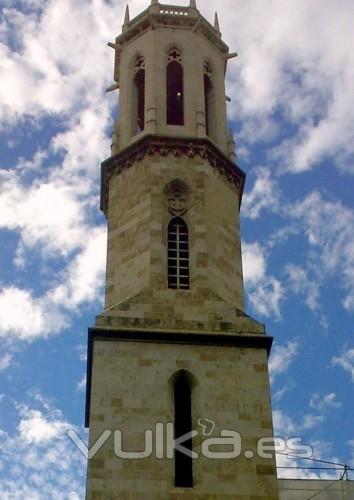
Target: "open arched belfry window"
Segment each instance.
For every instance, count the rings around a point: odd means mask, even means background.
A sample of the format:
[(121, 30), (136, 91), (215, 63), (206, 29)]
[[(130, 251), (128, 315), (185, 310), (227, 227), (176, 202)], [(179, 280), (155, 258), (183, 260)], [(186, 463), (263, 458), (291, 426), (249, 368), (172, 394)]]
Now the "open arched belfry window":
[(187, 211), (188, 186), (182, 181), (176, 179), (169, 184), (165, 189), (165, 193), (168, 199), (168, 208), (169, 212), (172, 217), (169, 222), (167, 229), (167, 240), (168, 288), (175, 289), (189, 289), (190, 285), (189, 254), (189, 235), (188, 226), (184, 218)]
[(167, 125), (184, 125), (184, 99), (183, 70), (181, 53), (178, 49), (174, 48), (169, 51), (166, 72), (166, 81), (167, 89), (166, 87), (167, 101)]
[(135, 61), (134, 68), (133, 96), (133, 108), (132, 112), (133, 118), (133, 136), (140, 132), (144, 130), (145, 126), (145, 62), (144, 57), (138, 56)]
[(205, 110), (206, 134), (212, 138), (213, 138), (214, 134), (215, 120), (216, 120), (215, 113), (215, 98), (213, 85), (212, 81), (213, 75), (213, 71), (211, 66), (208, 62), (204, 62), (204, 88)]
[[(175, 439), (192, 432), (192, 412), (191, 385), (186, 371), (182, 370), (176, 376), (174, 384), (174, 409), (175, 416), (174, 429)], [(192, 488), (193, 486), (193, 458), (182, 451), (176, 450), (175, 453), (175, 487)], [(192, 449), (192, 438), (191, 438), (183, 442), (183, 447), (191, 451)]]

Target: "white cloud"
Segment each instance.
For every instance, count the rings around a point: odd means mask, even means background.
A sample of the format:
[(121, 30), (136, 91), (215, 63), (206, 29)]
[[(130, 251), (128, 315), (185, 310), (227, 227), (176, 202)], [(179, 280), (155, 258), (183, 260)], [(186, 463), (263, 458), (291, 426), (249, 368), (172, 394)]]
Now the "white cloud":
[[(43, 291), (39, 292), (25, 285), (27, 279), (18, 281), (23, 285), (13, 286), (0, 283), (0, 312), (7, 311), (0, 318), (0, 335), (10, 340), (29, 340), (59, 332), (70, 324), (70, 312), (80, 312), (80, 306), (96, 300), (101, 296), (105, 263), (105, 229), (95, 226), (93, 212), (98, 213), (99, 163), (109, 153), (109, 139), (106, 132), (110, 124), (110, 107), (117, 97), (111, 93), (108, 97), (103, 91), (113, 76), (113, 51), (106, 46), (107, 41), (114, 38), (110, 5), (100, 0), (83, 4), (71, 0), (44, 2), (31, 0), (26, 6), (26, 15), (9, 3), (5, 7), (0, 33), (0, 98), (3, 105), (0, 112), (3, 125), (14, 125), (19, 121), (32, 124), (34, 128), (43, 126), (39, 120), (44, 116), (55, 117), (60, 128), (55, 127), (47, 147), (39, 146), (31, 158), (20, 157), (15, 168), (3, 168), (0, 174), (0, 228), (15, 232), (19, 237), (13, 263), (26, 279), (29, 265), (35, 263), (43, 274), (38, 276)], [(49, 275), (44, 271), (49, 265), (54, 274)], [(60, 156), (60, 165), (55, 164)]]
[[(107, 37), (112, 28), (110, 7), (104, 2), (99, 0), (87, 3), (62, 0), (39, 4), (39, 8), (25, 15), (15, 8), (5, 8), (2, 37), (3, 42), (7, 42), (10, 32), (16, 33), (17, 50), (12, 50), (3, 43), (0, 47), (1, 60), (0, 73), (1, 77), (0, 98), (3, 104), (1, 114), (2, 122), (6, 120), (13, 121), (24, 115), (40, 116), (52, 113), (70, 114), (80, 107), (101, 99), (105, 79), (111, 75), (111, 52), (106, 48)], [(100, 64), (91, 63), (99, 60)]]
[(13, 260), (13, 264), (20, 270), (24, 270), (26, 266), (26, 248), (22, 242), (23, 241), (20, 241), (17, 246), (14, 259)]
[(243, 275), (245, 283), (255, 284), (264, 278), (266, 269), (266, 259), (263, 251), (261, 247), (258, 242), (250, 244), (243, 242), (242, 245), (242, 253), (243, 271)]
[[(325, 158), (331, 158), (339, 169), (354, 172), (350, 167), (350, 161), (354, 153), (352, 145), (353, 139), (353, 134), (350, 125), (353, 119), (353, 111), (344, 108), (348, 105), (348, 93), (351, 83), (347, 80), (348, 76), (342, 70), (342, 74), (337, 78), (333, 75), (331, 79), (331, 88), (327, 90), (332, 93), (332, 101), (325, 115), (320, 118), (319, 123), (313, 118), (306, 120), (304, 124), (299, 127), (297, 136), (281, 146), (276, 150), (276, 155), (283, 159), (284, 165), (291, 171), (296, 172), (300, 172), (308, 170)], [(313, 105), (314, 98), (309, 106), (310, 110)], [(335, 158), (337, 154), (340, 158)]]
[(24, 440), (27, 444), (35, 443), (37, 444), (47, 442), (65, 433), (65, 432), (70, 426), (67, 422), (59, 420), (50, 420), (45, 417), (41, 411), (26, 409), (21, 411), (22, 417), (18, 426), (18, 430), (20, 434), (20, 438)]
[(276, 345), (273, 347), (269, 363), (269, 368), (270, 378), (273, 383), (277, 375), (285, 373), (289, 368), (292, 363), (298, 354), (299, 346), (298, 341), (290, 341), (285, 345)]
[[(22, 159), (17, 166), (18, 172), (41, 170), (41, 180), (37, 179), (31, 185), (25, 184), (19, 174), (15, 177), (5, 174), (2, 179), (5, 187), (0, 200), (0, 226), (20, 233), (21, 237), (14, 263), (20, 268), (26, 266), (26, 248), (40, 245), (43, 251), (67, 255), (82, 248), (80, 244), (90, 230), (88, 211), (97, 201), (97, 165), (108, 152), (107, 126), (110, 120), (110, 105), (117, 102), (115, 94), (104, 95), (103, 89), (112, 81), (113, 53), (105, 44), (120, 30), (112, 26), (112, 6), (101, 0), (86, 3), (54, 0), (50, 2), (29, 3), (31, 12), (24, 15), (16, 8), (6, 8), (1, 32), (2, 70), (0, 95), (3, 99), (2, 123), (14, 123), (19, 119), (57, 114), (64, 129), (52, 138), (48, 151), (64, 153), (61, 167), (51, 167), (43, 174), (43, 162), (48, 161), (48, 153), (40, 147), (31, 160)], [(347, 85), (352, 51), (347, 49), (351, 37), (348, 6), (343, 2), (334, 17), (331, 7), (317, 9), (316, 2), (309, 8), (306, 2), (282, 2), (278, 0), (266, 7), (260, 2), (246, 3), (236, 0), (224, 0), (224, 7), (237, 11), (237, 16), (221, 17), (224, 37), (239, 50), (240, 58), (229, 65), (229, 78), (232, 83), (231, 93), (234, 98), (231, 110), (240, 116), (249, 141), (270, 140), (277, 136), (279, 115), (290, 124), (294, 143), (289, 144), (289, 137), (285, 137), (282, 159), (286, 168), (310, 168), (327, 150), (336, 151), (342, 160), (348, 152), (347, 137), (342, 129), (353, 108), (341, 102), (349, 93), (342, 90)], [(249, 285), (250, 303), (263, 315), (280, 315), (280, 306), (285, 294), (283, 285), (276, 277), (267, 275), (265, 255), (256, 247), (244, 251), (245, 282)], [(245, 214), (256, 219), (263, 210), (278, 207), (276, 185), (268, 169), (257, 169), (257, 178), (251, 191), (245, 197)], [(342, 301), (348, 310), (354, 309), (354, 296), (350, 288), (351, 269), (346, 269), (345, 282), (349, 292)], [(203, 14), (210, 18), (217, 2), (212, 0), (203, 5)], [(132, 16), (147, 6), (146, 2), (136, 0), (131, 3)], [(334, 51), (331, 41), (340, 21), (340, 46)], [(337, 142), (314, 140), (314, 134), (328, 138), (330, 127)], [(57, 296), (72, 297), (70, 290), (58, 284)], [(317, 300), (314, 291), (307, 290), (307, 299), (313, 306)], [(294, 17), (301, 32), (293, 35)], [(80, 292), (87, 295), (90, 286)], [(298, 144), (305, 153), (299, 154)], [(295, 165), (293, 156), (301, 163)]]
[(319, 425), (325, 421), (325, 416), (321, 415), (305, 414), (299, 419), (295, 419), (289, 416), (281, 410), (273, 410), (273, 422), (275, 431), (275, 435), (283, 438), (290, 437), (296, 435), (301, 435), (302, 431), (311, 429)]
[(75, 499), (84, 498), (84, 488), (85, 461), (83, 457), (66, 436), (66, 429), (76, 427), (67, 422), (60, 411), (47, 404), (41, 407), (38, 398), (29, 405), (23, 404), (15, 404), (15, 412), (13, 420), (17, 429), (11, 433), (1, 430), (2, 452), (0, 459), (0, 495), (3, 500), (10, 500), (24, 498), (31, 500), (41, 500), (45, 498), (55, 498), (59, 500)]
[[(278, 467), (277, 474), (278, 478), (295, 479), (338, 479), (338, 475), (337, 471), (328, 471), (326, 470), (316, 471), (309, 469), (304, 469), (305, 464), (304, 461), (294, 458), (294, 450), (288, 446), (284, 452), (276, 454), (276, 462)], [(323, 458), (323, 460), (329, 460), (334, 462), (338, 462), (338, 459), (329, 455), (331, 448), (331, 443), (320, 441), (315, 441), (310, 443), (310, 446), (312, 450), (312, 456), (319, 458)], [(310, 462), (308, 466), (312, 466)]]
[(294, 382), (291, 382), (287, 381), (286, 385), (285, 385), (279, 389), (272, 393), (272, 400), (273, 404), (275, 403), (279, 403), (282, 399), (286, 393), (293, 389), (295, 385)]
[[(291, 236), (296, 236), (299, 232), (299, 231), (295, 224), (290, 224), (288, 219), (285, 226), (278, 228), (271, 234), (267, 240), (267, 249), (271, 249), (277, 245), (281, 245), (287, 242)], [(284, 205), (284, 203), (281, 204)]]
[(97, 299), (97, 294), (100, 293), (104, 278), (106, 259), (106, 230), (100, 226), (91, 230), (91, 234), (86, 237), (83, 250), (70, 263), (67, 269), (63, 274), (60, 285), (49, 292), (48, 296), (54, 304), (68, 308), (73, 308), (85, 302), (89, 302)]
[(79, 391), (85, 391), (86, 387), (86, 373), (77, 385), (76, 389)]
[(10, 367), (12, 360), (12, 355), (9, 353), (5, 353), (4, 355), (0, 357), (0, 372), (4, 371)]
[(304, 269), (303, 267), (293, 264), (287, 264), (285, 267), (285, 273), (288, 278), (288, 285), (290, 290), (297, 295), (304, 298), (304, 302), (308, 306), (310, 310), (314, 312), (318, 318), (319, 323), (326, 331), (329, 326), (329, 322), (326, 316), (322, 311), (320, 303), (320, 297), (321, 287), (323, 280), (321, 276), (322, 272), (321, 268), (317, 269), (321, 272), (316, 272), (316, 267), (312, 265), (310, 269)]
[[(328, 285), (336, 287), (344, 291), (342, 303), (349, 313), (354, 310), (354, 211), (349, 207), (334, 199), (327, 199), (319, 192), (313, 191), (304, 198), (292, 203), (280, 199), (278, 208), (279, 214), (286, 219), (287, 225), (277, 230), (262, 243), (243, 244), (243, 252), (246, 290), (253, 293), (253, 302), (264, 315), (267, 307), (264, 290), (266, 278), (274, 278), (267, 275), (267, 257), (274, 246), (288, 243), (286, 251), (296, 248), (296, 241), (301, 242), (300, 250), (294, 253), (294, 262), (289, 262), (284, 265), (282, 276), (286, 278), (284, 284), (275, 278), (280, 285), (273, 287), (274, 304), (271, 300), (272, 310), (280, 314), (280, 310), (277, 306), (277, 296), (279, 305), (285, 296), (285, 286), (288, 294), (292, 293), (300, 297), (304, 302), (315, 314), (320, 324), (324, 329), (328, 329), (329, 323), (325, 312), (321, 306), (322, 291)], [(291, 237), (294, 241), (294, 245), (288, 241)], [(261, 286), (256, 290), (256, 284)]]
[[(287, 415), (284, 411), (278, 409), (273, 411), (274, 436), (287, 440), (292, 437), (301, 438), (302, 445), (311, 446), (312, 450), (312, 455), (317, 459), (323, 458), (335, 462), (339, 462), (338, 458), (330, 456), (331, 448), (331, 443), (322, 441), (310, 441), (304, 438), (304, 432), (312, 429), (320, 425), (326, 421), (324, 415), (305, 414), (296, 417)], [(305, 479), (313, 479), (320, 478), (324, 479), (333, 477), (333, 472), (323, 471), (317, 472), (302, 469), (296, 470), (296, 467), (305, 465), (303, 461), (300, 461), (293, 456), (297, 454), (292, 447), (290, 448), (286, 440), (286, 450), (282, 449), (281, 452), (276, 454), (276, 458), (277, 466), (282, 468), (278, 470), (278, 477), (284, 478)]]
[[(332, 456), (334, 458), (332, 454), (333, 454), (333, 443), (329, 441), (320, 440), (316, 440), (311, 442), (311, 444), (313, 448), (313, 454), (314, 458), (321, 457), (326, 457), (327, 459)], [(337, 460), (332, 460), (335, 461)]]
[[(352, 87), (354, 55), (351, 49), (354, 14), (349, 0), (339, 3), (327, 2), (324, 7), (322, 0), (315, 0), (311, 2), (290, 0), (286, 2), (277, 0), (269, 4), (259, 1), (245, 3), (240, 0), (229, 0), (224, 2), (224, 12), (231, 11), (238, 13), (234, 16), (220, 16), (222, 31), (230, 46), (239, 52), (239, 58), (230, 64), (228, 93), (233, 99), (231, 106), (232, 114), (236, 117), (242, 116), (243, 130), (242, 138), (250, 144), (259, 141), (273, 140), (275, 134), (282, 139), (281, 146), (276, 150), (278, 163), (285, 169), (295, 172), (309, 170), (323, 159), (330, 159), (342, 170), (353, 171), (352, 158), (354, 151), (352, 124), (354, 119), (354, 109), (352, 105)], [(281, 118), (282, 122), (288, 124), (273, 132)]]
[(257, 242), (251, 244), (243, 242), (242, 247), (243, 272), (246, 289), (250, 303), (255, 310), (260, 314), (267, 317), (274, 314), (278, 319), (280, 316), (280, 306), (285, 294), (283, 287), (280, 281), (274, 277), (266, 275), (266, 256), (264, 251)]
[(259, 168), (255, 170), (257, 176), (251, 191), (245, 193), (242, 202), (242, 215), (249, 218), (254, 219), (258, 218), (263, 210), (267, 210), (270, 211), (276, 208), (278, 204), (278, 189), (270, 170), (266, 168)]
[(306, 414), (303, 419), (302, 426), (303, 429), (312, 429), (312, 428), (317, 426), (325, 421), (325, 416), (321, 415)]
[(76, 348), (75, 350), (77, 353), (80, 360), (81, 361), (86, 363), (87, 359), (87, 345), (85, 344), (79, 344)]
[(310, 406), (315, 409), (319, 411), (324, 411), (329, 408), (340, 408), (342, 405), (342, 403), (336, 399), (336, 394), (334, 393), (330, 393), (326, 395), (322, 396), (320, 394), (316, 393), (311, 397), (310, 404)]
[(342, 367), (344, 370), (348, 372), (351, 377), (351, 378), (354, 383), (354, 348), (346, 350), (340, 355), (342, 356), (334, 357), (332, 359), (332, 365)]
[(61, 151), (65, 153), (64, 159), (57, 174), (61, 174), (63, 180), (67, 180), (68, 175), (73, 175), (84, 174), (85, 178), (80, 177), (80, 183), (78, 187), (85, 181), (83, 185), (87, 184), (91, 177), (96, 184), (98, 181), (98, 175), (100, 162), (108, 155), (109, 151), (110, 140), (107, 136), (106, 129), (111, 120), (109, 112), (108, 103), (103, 101), (76, 112), (74, 116), (70, 119), (64, 132), (59, 133), (53, 137), (50, 146), (52, 151), (56, 153)]
[(354, 212), (348, 207), (339, 202), (325, 200), (319, 192), (312, 192), (305, 199), (285, 208), (285, 213), (301, 223), (302, 232), (307, 238), (309, 246), (307, 267), (305, 272), (298, 266), (289, 265), (287, 269), (295, 291), (306, 295), (306, 301), (311, 308), (315, 308), (317, 304), (318, 290), (319, 284), (330, 281), (332, 287), (334, 278), (346, 291), (346, 295), (343, 300), (344, 307), (349, 311), (354, 311)]
[(249, 299), (252, 306), (258, 313), (266, 317), (274, 315), (276, 318), (280, 318), (281, 314), (280, 307), (282, 301), (285, 295), (284, 289), (280, 281), (273, 277), (268, 277), (258, 284), (259, 285), (249, 292)]
[(67, 268), (58, 273), (60, 277), (58, 284), (37, 298), (31, 290), (20, 289), (13, 286), (0, 288), (0, 336), (6, 336), (7, 340), (15, 339), (26, 340), (32, 340), (37, 337), (57, 333), (70, 325), (69, 312), (79, 312), (79, 307), (90, 302), (101, 299), (102, 288), (104, 280), (106, 242), (106, 233), (105, 229), (98, 227), (91, 230), (91, 234), (87, 235), (84, 241), (85, 245), (82, 251), (68, 264)]
[(290, 281), (291, 287), (294, 293), (300, 295), (304, 295), (306, 303), (311, 310), (317, 310), (319, 306), (318, 302), (319, 294), (319, 284), (309, 278), (306, 270), (294, 264), (289, 264), (285, 267), (285, 271)]
[[(239, 135), (250, 143), (281, 137), (283, 141), (278, 153), (285, 168), (296, 172), (311, 168), (323, 158), (331, 158), (343, 170), (351, 169), (350, 157), (353, 153), (352, 126), (354, 109), (351, 102), (352, 72), (354, 61), (352, 38), (353, 13), (350, 0), (323, 5), (321, 0), (311, 2), (290, 0), (286, 3), (276, 0), (269, 5), (261, 1), (223, 0), (223, 7), (220, 17), (222, 31), (231, 48), (239, 52), (239, 58), (230, 62), (228, 72), (229, 86), (228, 93), (234, 98), (229, 110), (233, 115), (242, 118), (243, 131)], [(116, 36), (119, 30), (111, 20), (118, 17), (119, 25), (124, 15), (124, 5), (117, 12), (116, 7), (101, 0), (87, 2), (67, 0), (50, 2), (26, 2), (30, 9), (25, 15), (15, 8), (5, 8), (0, 38), (1, 65), (0, 74), (0, 98), (2, 102), (2, 123), (31, 115), (36, 117), (55, 113), (72, 117), (78, 109), (88, 108), (102, 101), (103, 88), (112, 82), (112, 51), (106, 47), (106, 42)], [(202, 13), (211, 20), (215, 9), (221, 6), (216, 0), (203, 3)], [(133, 0), (130, 4), (132, 17), (147, 7), (145, 0)], [(16, 51), (9, 43), (10, 33), (16, 36)], [(289, 127), (279, 127), (279, 116)], [(176, 5), (185, 5), (185, 0), (175, 0)], [(230, 16), (222, 13), (233, 12), (238, 14)]]
[(284, 438), (287, 436), (293, 435), (296, 430), (297, 430), (297, 426), (293, 419), (280, 410), (273, 410), (273, 417), (274, 433), (276, 436), (280, 436)]
[(34, 182), (29, 188), (23, 187), (17, 175), (5, 171), (0, 174), (1, 185), (0, 190), (0, 228), (18, 231), (21, 236), (22, 245), (30, 248), (40, 244), (42, 250), (51, 253), (60, 253), (64, 255), (76, 248), (80, 247), (87, 231), (87, 226), (85, 222), (85, 215), (86, 201), (76, 195), (76, 188), (60, 181), (54, 182)]
[(37, 171), (41, 169), (45, 160), (48, 158), (48, 151), (45, 151), (41, 149), (38, 149), (31, 160), (28, 160), (23, 157), (20, 156), (18, 160), (17, 169), (23, 173), (27, 173), (33, 171)]
[(30, 291), (21, 289), (11, 286), (0, 290), (0, 335), (5, 337), (10, 341), (9, 334), (18, 339), (23, 340), (30, 340), (40, 335), (47, 334), (52, 331), (56, 332), (67, 325), (65, 317), (58, 311), (54, 311), (45, 299), (35, 299)]

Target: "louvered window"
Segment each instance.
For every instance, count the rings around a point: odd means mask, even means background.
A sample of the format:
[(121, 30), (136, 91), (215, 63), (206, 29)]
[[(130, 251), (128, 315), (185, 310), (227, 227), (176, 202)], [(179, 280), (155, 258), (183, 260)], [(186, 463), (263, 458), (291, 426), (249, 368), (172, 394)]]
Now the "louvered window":
[(174, 217), (170, 222), (168, 226), (168, 287), (174, 289), (189, 289), (190, 280), (189, 273), (189, 248), (188, 227), (184, 220), (180, 217)]

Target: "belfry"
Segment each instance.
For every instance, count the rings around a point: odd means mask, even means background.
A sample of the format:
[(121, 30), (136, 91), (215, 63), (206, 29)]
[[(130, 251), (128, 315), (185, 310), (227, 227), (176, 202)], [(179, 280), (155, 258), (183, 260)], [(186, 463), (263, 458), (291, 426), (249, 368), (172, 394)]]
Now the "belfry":
[(152, 0), (151, 5), (132, 20), (127, 9), (121, 34), (110, 44), (115, 54), (114, 85), (108, 90), (119, 89), (119, 118), (114, 125), (111, 156), (101, 164), (101, 208), (108, 221), (108, 241), (105, 306), (94, 327), (89, 329), (86, 416), (90, 447), (108, 430), (112, 433), (89, 461), (86, 499), (94, 500), (152, 499), (278, 499), (275, 459), (272, 453), (260, 454), (257, 447), (261, 439), (270, 446), (273, 434), (268, 371), (268, 358), (272, 341), (261, 324), (245, 314), (239, 217), (245, 174), (235, 163), (235, 145), (226, 117), (225, 75), (228, 63), (235, 55), (222, 40), (218, 18), (211, 24), (198, 12), (195, 0), (187, 7), (165, 5)]

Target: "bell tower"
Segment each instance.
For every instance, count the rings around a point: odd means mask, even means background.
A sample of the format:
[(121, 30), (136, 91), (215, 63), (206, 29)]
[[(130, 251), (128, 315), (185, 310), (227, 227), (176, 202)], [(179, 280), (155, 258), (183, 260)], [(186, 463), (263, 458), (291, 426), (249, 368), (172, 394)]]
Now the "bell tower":
[[(226, 112), (225, 75), (228, 61), (235, 56), (222, 40), (217, 15), (213, 26), (198, 12), (195, 0), (187, 7), (165, 5), (152, 0), (151, 5), (132, 20), (127, 9), (121, 33), (111, 45), (115, 54), (114, 84), (109, 90), (119, 89), (119, 117), (113, 128), (111, 156), (101, 164), (101, 208), (108, 222), (108, 240), (105, 306), (94, 327), (89, 329), (87, 376), (86, 417), (91, 447), (106, 430), (113, 432), (88, 463), (87, 496), (89, 500), (186, 498), (191, 499), (278, 499), (275, 463), (273, 454), (258, 454), (258, 441), (267, 438), (268, 447), (273, 435), (267, 361), (272, 341), (262, 325), (245, 314), (239, 222), (239, 217), (245, 174), (235, 163), (235, 145), (228, 127)], [(171, 442), (186, 435), (181, 448), (171, 451)], [(236, 434), (240, 445), (239, 453), (229, 454), (236, 444)]]

